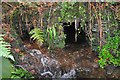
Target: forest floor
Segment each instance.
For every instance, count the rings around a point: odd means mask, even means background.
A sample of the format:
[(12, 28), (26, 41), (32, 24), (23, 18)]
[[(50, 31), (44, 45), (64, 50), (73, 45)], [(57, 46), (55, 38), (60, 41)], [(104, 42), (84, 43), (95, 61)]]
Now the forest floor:
[(120, 78), (120, 68), (114, 68), (116, 67), (109, 65), (111, 66), (106, 67), (105, 69), (101, 69), (99, 66), (98, 61), (99, 60), (97, 55), (94, 55), (97, 53), (93, 52), (92, 52), (91, 48), (86, 43), (84, 44), (70, 44), (65, 47), (66, 48), (60, 49), (55, 49), (51, 51), (53, 52), (49, 52), (47, 48), (45, 47), (43, 47), (39, 48), (36, 43), (29, 44), (31, 43), (28, 41), (24, 41), (24, 43), (28, 49), (39, 49), (43, 54), (55, 59), (60, 62), (62, 70), (65, 72), (67, 72), (71, 70), (73, 68), (77, 69), (78, 74), (77, 72), (76, 78), (77, 77), (84, 78)]
[[(95, 52), (92, 52), (91, 48), (86, 43), (84, 44), (70, 44), (65, 47), (66, 48), (60, 49), (55, 49), (50, 52), (49, 51), (47, 48), (48, 47), (37, 47), (39, 46), (35, 43), (30, 43), (29, 40), (30, 39), (21, 41), (19, 36), (15, 35), (15, 31), (13, 30), (12, 32), (8, 26), (4, 26), (5, 32), (7, 32), (5, 36), (4, 37), (5, 41), (10, 42), (11, 46), (11, 50), (14, 56), (16, 61), (15, 64), (18, 64), (25, 65), (27, 66), (28, 69), (27, 70), (32, 73), (36, 73), (35, 69), (39, 67), (38, 66), (39, 64), (30, 56), (28, 60), (27, 58), (29, 55), (24, 52), (31, 49), (37, 49), (41, 51), (41, 53), (52, 58), (54, 58), (60, 63), (61, 67), (64, 72), (67, 72), (73, 68), (75, 68), (77, 70), (77, 74), (76, 77), (83, 78), (120, 78), (120, 67), (116, 67), (109, 65), (104, 69), (101, 69), (98, 64), (98, 57)], [(26, 60), (27, 61), (24, 61), (28, 63), (27, 65), (23, 62), (21, 63), (19, 59), (19, 55), (20, 55), (24, 56), (24, 60)], [(31, 67), (35, 67), (31, 69), (33, 70), (30, 69), (30, 67)], [(10, 36), (14, 34), (14, 37)], [(28, 66), (29, 66), (28, 64), (31, 66), (29, 67)], [(23, 47), (25, 47), (25, 51), (24, 48)]]

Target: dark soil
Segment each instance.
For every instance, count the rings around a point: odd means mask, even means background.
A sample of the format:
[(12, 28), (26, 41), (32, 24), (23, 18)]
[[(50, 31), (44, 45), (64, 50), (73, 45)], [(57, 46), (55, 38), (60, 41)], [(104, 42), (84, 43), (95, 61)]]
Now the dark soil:
[[(34, 43), (30, 44), (28, 41), (24, 41), (24, 43), (28, 49), (39, 49), (43, 54), (48, 56), (52, 58), (54, 58), (60, 62), (61, 68), (63, 72), (67, 72), (71, 70), (73, 68), (75, 68), (77, 72), (77, 73), (76, 77), (83, 78), (120, 78), (120, 68), (118, 67), (109, 67), (109, 66), (104, 69), (101, 69), (98, 64), (98, 56), (96, 56), (96, 53), (91, 51), (91, 48), (87, 45), (89, 44), (72, 44), (66, 45), (66, 47), (62, 49), (55, 49), (50, 52), (48, 50), (46, 47), (41, 47), (39, 48), (36, 43)], [(37, 62), (36, 65), (37, 67)]]

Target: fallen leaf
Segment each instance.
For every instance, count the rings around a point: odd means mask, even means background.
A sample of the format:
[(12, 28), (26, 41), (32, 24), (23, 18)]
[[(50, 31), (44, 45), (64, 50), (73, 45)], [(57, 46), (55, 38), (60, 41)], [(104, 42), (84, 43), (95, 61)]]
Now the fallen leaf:
[(19, 53), (20, 51), (21, 50), (17, 48), (13, 50), (15, 50), (15, 52)]

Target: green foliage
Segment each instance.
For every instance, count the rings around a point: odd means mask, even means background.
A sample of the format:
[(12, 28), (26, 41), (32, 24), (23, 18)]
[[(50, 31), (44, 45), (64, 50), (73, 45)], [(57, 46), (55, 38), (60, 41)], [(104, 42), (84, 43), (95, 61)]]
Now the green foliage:
[[(61, 16), (62, 20), (67, 21), (68, 20), (69, 21), (74, 20), (75, 16), (76, 16), (77, 18), (78, 14), (76, 14), (78, 10), (78, 6), (76, 4), (78, 3), (72, 2), (65, 2), (61, 4), (62, 9), (61, 9), (60, 13), (61, 11)], [(73, 12), (74, 12), (74, 13), (73, 14)]]
[[(36, 28), (32, 30), (31, 30), (29, 34), (33, 35), (30, 37), (34, 39), (32, 40), (36, 40), (40, 42), (44, 42), (45, 41), (48, 45), (48, 49), (59, 48), (63, 48), (65, 44), (65, 36), (63, 32), (62, 31), (62, 26), (56, 25), (56, 24), (52, 27), (47, 28), (47, 30), (43, 32), (43, 31), (38, 28)], [(57, 30), (58, 28), (58, 32)]]
[(88, 18), (86, 7), (83, 3), (79, 3), (80, 7), (79, 5), (79, 14), (81, 19), (80, 20), (81, 24), (80, 22), (80, 25), (82, 28), (86, 26), (87, 16)]
[(42, 29), (41, 31), (40, 28), (36, 28), (32, 30), (31, 30), (29, 34), (33, 35), (30, 37), (34, 39), (32, 40), (36, 40), (40, 42), (44, 42), (43, 33)]
[[(48, 27), (45, 35), (46, 35), (46, 41), (48, 45), (48, 49), (61, 48), (63, 48), (65, 44), (65, 36), (63, 32), (62, 31), (62, 26), (60, 25), (55, 25), (51, 27)], [(57, 30), (58, 28), (58, 32)]]
[(108, 64), (113, 64), (115, 66), (120, 66), (120, 47), (119, 49), (120, 43), (120, 36), (119, 38), (120, 34), (120, 31), (116, 31), (118, 32), (114, 32), (114, 36), (110, 37), (112, 36), (108, 36), (107, 43), (103, 46), (101, 50), (99, 48), (99, 59), (100, 57), (99, 64), (102, 69), (103, 68)]
[(87, 17), (86, 13), (87, 15), (87, 12), (86, 7), (84, 3), (74, 2), (63, 2), (61, 5), (60, 13), (61, 17), (58, 17), (59, 22), (60, 21), (61, 21), (65, 22), (63, 21), (71, 22), (75, 20), (75, 18), (79, 19), (80, 17), (80, 19), (81, 25), (80, 23), (81, 27), (82, 27), (86, 25), (85, 20), (86, 22)]
[(4, 41), (3, 37), (2, 39), (3, 35), (4, 34), (0, 34), (0, 56), (7, 58), (9, 58), (13, 60), (14, 62), (14, 57), (10, 54), (11, 52), (10, 53), (10, 48), (7, 47), (10, 47), (10, 44)]
[(6, 58), (9, 58), (14, 61), (15, 61), (13, 56), (9, 53), (12, 53), (10, 52), (10, 48), (7, 47), (10, 47), (10, 44), (4, 41), (3, 36), (5, 35), (1, 34), (0, 35), (0, 56), (2, 59), (1, 60), (3, 61), (0, 61), (0, 65), (2, 65), (2, 71), (1, 70), (0, 72), (2, 72), (2, 79), (3, 78), (10, 78), (11, 75), (12, 65), (8, 59)]
[[(24, 77), (22, 76), (29, 78), (30, 75), (27, 73), (24, 72), (26, 71), (21, 70), (21, 73), (18, 74), (20, 75), (15, 76), (14, 72), (15, 73), (16, 73), (17, 75), (18, 71), (14, 71), (13, 68), (13, 66), (7, 58), (9, 58), (13, 60), (14, 62), (14, 59), (12, 55), (9, 53), (11, 53), (9, 48), (7, 47), (10, 47), (10, 44), (4, 41), (3, 37), (2, 39), (3, 35), (1, 33), (0, 35), (0, 57), (2, 61), (0, 61), (0, 65), (3, 65), (1, 66), (2, 68), (1, 67), (0, 72), (2, 72), (2, 75), (0, 75), (2, 78), (10, 78), (12, 74), (12, 79), (13, 78), (18, 78), (18, 76), (20, 77)], [(11, 74), (12, 71), (14, 73)], [(23, 74), (24, 74), (24, 75), (23, 76)]]
[(28, 79), (33, 78), (32, 74), (27, 71), (26, 71), (21, 68), (17, 69), (14, 69), (16, 70), (12, 72), (11, 78), (21, 78)]
[[(0, 69), (1, 71), (0, 72), (2, 72), (2, 78), (10, 78), (12, 70), (13, 71), (12, 65), (9, 60), (3, 57), (1, 57), (1, 59), (2, 61), (0, 61), (0, 64), (2, 68)], [(1, 69), (2, 69), (2, 70)], [(1, 74), (0, 75), (1, 75)]]

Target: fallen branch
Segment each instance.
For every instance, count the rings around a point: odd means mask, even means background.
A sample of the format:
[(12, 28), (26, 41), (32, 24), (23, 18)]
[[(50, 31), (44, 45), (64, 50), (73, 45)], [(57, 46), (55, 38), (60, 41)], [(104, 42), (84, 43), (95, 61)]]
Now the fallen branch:
[(53, 76), (53, 74), (49, 71), (45, 72), (40, 74), (43, 76), (48, 75)]

